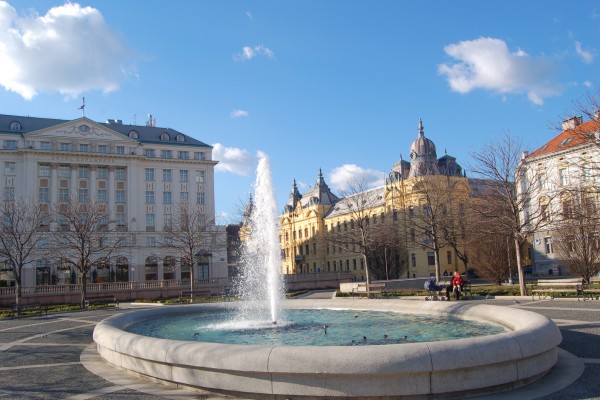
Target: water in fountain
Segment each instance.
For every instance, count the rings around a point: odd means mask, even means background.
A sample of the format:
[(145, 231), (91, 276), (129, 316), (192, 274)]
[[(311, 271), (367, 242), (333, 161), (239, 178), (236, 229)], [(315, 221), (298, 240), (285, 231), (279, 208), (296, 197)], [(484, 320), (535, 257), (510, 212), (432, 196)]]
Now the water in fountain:
[(266, 155), (261, 154), (257, 169), (257, 174), (254, 187), (255, 195), (249, 222), (249, 239), (245, 243), (242, 256), (243, 270), (237, 286), (242, 301), (242, 305), (236, 323), (259, 327), (266, 321), (271, 324), (279, 322), (281, 312), (279, 303), (282, 297), (282, 282), (280, 272), (280, 248), (277, 233), (277, 208), (272, 181), (270, 162)]

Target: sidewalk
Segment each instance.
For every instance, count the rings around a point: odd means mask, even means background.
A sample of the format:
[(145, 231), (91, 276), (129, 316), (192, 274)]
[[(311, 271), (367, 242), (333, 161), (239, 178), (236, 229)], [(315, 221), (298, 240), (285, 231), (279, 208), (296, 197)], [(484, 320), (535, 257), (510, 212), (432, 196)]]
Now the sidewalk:
[[(123, 304), (120, 310), (112, 309), (50, 314), (46, 317), (37, 317), (18, 320), (0, 320), (0, 399), (83, 399), (120, 400), (147, 399), (154, 400), (199, 398), (208, 400), (225, 399), (229, 397), (167, 387), (137, 378), (112, 368), (98, 358), (92, 339), (92, 332), (95, 324), (106, 317), (132, 309), (150, 307), (155, 305)], [(579, 302), (572, 299), (533, 301), (529, 298), (497, 298), (484, 300), (471, 300), (482, 303), (521, 308), (540, 313), (554, 320), (559, 327), (563, 336), (559, 365), (547, 376), (535, 383), (519, 390), (485, 397), (485, 399), (533, 399), (540, 398), (546, 400), (573, 399), (600, 399), (600, 300)]]

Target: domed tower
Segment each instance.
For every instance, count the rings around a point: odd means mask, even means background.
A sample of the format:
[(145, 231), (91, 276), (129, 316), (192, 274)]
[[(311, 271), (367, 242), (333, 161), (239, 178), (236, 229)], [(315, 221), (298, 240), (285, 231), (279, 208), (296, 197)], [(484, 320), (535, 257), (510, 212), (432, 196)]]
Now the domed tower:
[(284, 206), (284, 213), (289, 213), (293, 211), (296, 207), (298, 203), (302, 198), (302, 196), (299, 191), (296, 182), (294, 178), (291, 194), (290, 192), (288, 203)]
[(420, 118), (418, 129), (419, 130), (418, 137), (412, 144), (410, 150), (410, 167), (409, 178), (427, 175), (437, 175), (439, 172), (437, 161), (436, 149), (434, 143), (429, 139), (424, 136), (424, 131), (422, 121)]

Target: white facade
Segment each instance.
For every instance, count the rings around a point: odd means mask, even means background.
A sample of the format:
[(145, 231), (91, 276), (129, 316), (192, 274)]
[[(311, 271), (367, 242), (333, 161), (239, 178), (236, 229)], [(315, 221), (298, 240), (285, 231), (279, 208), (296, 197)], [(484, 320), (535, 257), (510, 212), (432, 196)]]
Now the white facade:
[(575, 193), (585, 193), (584, 197), (589, 206), (597, 208), (599, 199), (597, 190), (600, 184), (600, 137), (598, 121), (588, 121), (584, 123), (579, 116), (563, 122), (563, 131), (557, 136), (531, 154), (524, 153), (520, 164), (525, 178), (516, 184), (520, 199), (526, 191), (530, 197), (522, 217), (526, 220), (533, 216), (533, 227), (538, 218), (545, 222), (540, 228), (530, 231), (531, 249), (530, 258), (532, 262), (533, 272), (539, 275), (554, 275), (563, 273), (561, 263), (556, 257), (553, 246), (553, 224), (559, 223), (564, 215), (569, 213), (569, 207), (578, 206), (568, 197)]
[[(159, 247), (161, 233), (180, 204), (196, 207), (205, 214), (208, 221), (214, 221), (215, 212), (214, 195), (214, 168), (217, 162), (212, 160), (212, 147), (175, 130), (150, 126), (123, 125), (120, 121), (110, 120), (105, 123), (97, 123), (85, 117), (69, 121), (6, 115), (0, 115), (0, 139), (1, 169), (0, 192), (4, 200), (23, 198), (35, 198), (50, 208), (71, 196), (82, 201), (90, 199), (107, 204), (116, 228), (130, 232), (129, 246), (119, 251), (120, 261), (114, 265), (111, 272), (99, 272), (99, 281), (138, 281), (182, 278), (180, 260), (176, 258), (174, 267), (164, 262), (164, 254)], [(198, 278), (219, 278), (227, 276), (226, 250), (213, 252), (206, 265), (198, 269)], [(23, 286), (48, 283), (48, 274), (56, 274), (55, 283), (68, 283), (70, 273), (50, 267), (50, 271), (42, 271), (34, 266), (30, 266), (24, 274)], [(9, 280), (8, 271), (0, 272), (0, 280)], [(146, 266), (153, 256), (157, 261)]]

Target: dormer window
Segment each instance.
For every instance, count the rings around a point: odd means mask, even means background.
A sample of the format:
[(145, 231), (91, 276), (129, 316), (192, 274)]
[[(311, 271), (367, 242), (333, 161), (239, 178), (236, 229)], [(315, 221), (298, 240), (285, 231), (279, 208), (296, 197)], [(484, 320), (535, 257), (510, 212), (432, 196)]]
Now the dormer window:
[(182, 134), (178, 134), (176, 137), (176, 141), (179, 142), (185, 142), (185, 136)]
[(22, 129), (21, 123), (17, 121), (12, 121), (9, 126), (9, 130), (12, 131), (21, 131)]
[(160, 135), (160, 141), (170, 141), (170, 135), (168, 133), (164, 132)]
[(133, 139), (138, 139), (139, 137), (139, 135), (137, 131), (135, 130), (130, 130), (128, 136)]

